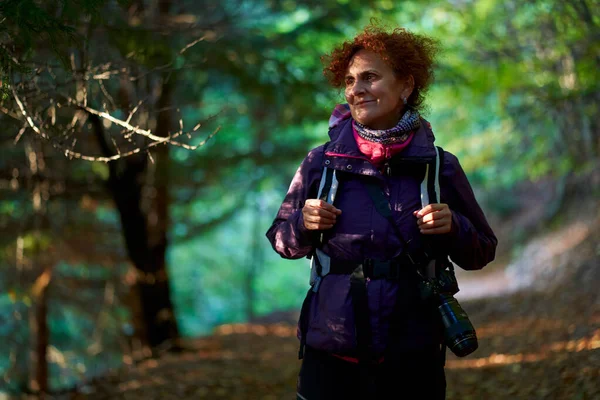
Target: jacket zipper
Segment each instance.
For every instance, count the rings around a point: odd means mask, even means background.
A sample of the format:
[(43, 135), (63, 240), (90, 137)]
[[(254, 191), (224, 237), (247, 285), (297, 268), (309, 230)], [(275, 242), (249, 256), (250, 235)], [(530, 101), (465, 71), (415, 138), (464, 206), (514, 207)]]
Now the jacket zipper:
[(368, 161), (370, 161), (368, 159), (364, 157), (356, 156), (345, 154), (339, 153), (327, 152), (326, 151), (325, 156), (336, 157), (348, 158), (357, 159)]
[(412, 157), (410, 158), (397, 158), (393, 161), (403, 163), (429, 163), (435, 160), (435, 158), (431, 157)]

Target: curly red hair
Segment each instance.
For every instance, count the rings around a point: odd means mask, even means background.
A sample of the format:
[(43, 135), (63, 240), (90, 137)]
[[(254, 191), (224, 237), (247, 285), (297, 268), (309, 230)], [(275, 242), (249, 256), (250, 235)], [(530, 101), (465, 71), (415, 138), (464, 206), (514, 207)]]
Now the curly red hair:
[(330, 54), (324, 55), (321, 59), (324, 65), (323, 72), (333, 87), (340, 88), (344, 86), (347, 69), (352, 57), (360, 50), (368, 50), (378, 54), (384, 61), (390, 65), (399, 78), (406, 77), (412, 75), (414, 79), (414, 90), (407, 100), (407, 104), (417, 109), (421, 108), (424, 101), (424, 94), (434, 79), (434, 58), (438, 51), (438, 42), (432, 38), (412, 33), (402, 28), (397, 28), (390, 32), (373, 22), (353, 39), (345, 42), (333, 50)]

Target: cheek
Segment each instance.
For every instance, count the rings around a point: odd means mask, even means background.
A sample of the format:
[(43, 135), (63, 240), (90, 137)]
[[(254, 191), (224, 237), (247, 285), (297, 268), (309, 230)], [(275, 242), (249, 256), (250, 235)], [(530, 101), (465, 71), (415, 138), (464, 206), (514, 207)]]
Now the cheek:
[(351, 98), (352, 100), (352, 94), (351, 96), (350, 90), (346, 89), (344, 92), (344, 94), (346, 101), (350, 102)]
[(402, 103), (401, 96), (399, 92), (389, 92), (391, 93), (386, 93), (385, 99), (384, 101), (387, 108), (395, 109), (397, 107)]

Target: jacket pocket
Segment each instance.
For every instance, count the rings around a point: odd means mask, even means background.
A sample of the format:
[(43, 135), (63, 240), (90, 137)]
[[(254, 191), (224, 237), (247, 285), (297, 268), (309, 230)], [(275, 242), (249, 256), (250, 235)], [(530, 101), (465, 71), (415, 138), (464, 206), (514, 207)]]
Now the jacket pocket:
[(350, 289), (350, 282), (349, 275), (332, 274), (325, 277), (321, 283), (318, 293), (313, 297), (310, 309), (306, 342), (308, 346), (332, 353), (343, 355), (352, 355), (356, 346), (354, 315)]

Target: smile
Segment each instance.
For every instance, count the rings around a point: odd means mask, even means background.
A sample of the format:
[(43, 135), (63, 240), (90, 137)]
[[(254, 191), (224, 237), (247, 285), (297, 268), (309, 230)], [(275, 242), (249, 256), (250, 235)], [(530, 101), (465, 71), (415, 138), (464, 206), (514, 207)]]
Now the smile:
[(371, 100), (367, 101), (362, 101), (357, 103), (356, 106), (363, 106), (370, 103), (374, 102), (374, 100)]

